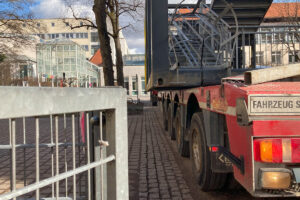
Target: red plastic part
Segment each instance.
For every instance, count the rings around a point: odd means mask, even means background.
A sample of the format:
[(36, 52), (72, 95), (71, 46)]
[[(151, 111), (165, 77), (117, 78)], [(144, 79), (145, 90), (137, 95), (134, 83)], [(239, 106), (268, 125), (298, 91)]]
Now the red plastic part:
[[(260, 155), (260, 143), (263, 141), (268, 140), (272, 140), (272, 163), (283, 163), (282, 158), (282, 138), (276, 138), (270, 139), (265, 138), (267, 139), (255, 139), (253, 143), (254, 147), (254, 160), (258, 162), (262, 162)], [(291, 163), (300, 163), (300, 138), (291, 138), (291, 146), (292, 156)]]
[(282, 163), (282, 140), (280, 139), (273, 139), (272, 142), (272, 147), (273, 163)]
[(292, 162), (295, 163), (300, 163), (300, 139), (293, 139), (291, 140), (292, 152)]

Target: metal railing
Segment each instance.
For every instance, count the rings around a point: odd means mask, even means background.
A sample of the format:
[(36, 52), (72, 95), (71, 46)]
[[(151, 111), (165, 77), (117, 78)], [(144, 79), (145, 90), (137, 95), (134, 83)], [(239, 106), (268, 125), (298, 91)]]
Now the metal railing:
[[(300, 30), (300, 26), (296, 25), (290, 25), (270, 25), (256, 26), (239, 27), (240, 31), (235, 43), (233, 47), (235, 53), (232, 65), (234, 69), (235, 68), (247, 68), (272, 67), (282, 65), (286, 65), (295, 63), (300, 62)], [(248, 28), (254, 29), (258, 30), (254, 32), (248, 32), (244, 30)]]
[(92, 89), (66, 88), (0, 87), (0, 182), (0, 199), (90, 199), (96, 200), (109, 199), (129, 199), (128, 178), (128, 158), (126, 89), (113, 87)]
[(227, 23), (203, 2), (201, 2), (197, 8), (185, 6), (185, 9), (171, 9), (169, 16), (169, 58), (172, 71), (179, 68), (225, 69), (229, 68), (232, 60), (233, 50), (232, 52), (231, 42), (236, 35), (232, 36)]

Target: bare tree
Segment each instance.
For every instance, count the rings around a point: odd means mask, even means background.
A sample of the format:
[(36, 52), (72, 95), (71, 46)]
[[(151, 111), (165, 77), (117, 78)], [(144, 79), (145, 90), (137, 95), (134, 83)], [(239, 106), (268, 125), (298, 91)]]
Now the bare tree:
[[(69, 7), (72, 12), (74, 18), (85, 22), (80, 25), (70, 25), (71, 29), (83, 27), (92, 28), (97, 28), (100, 42), (100, 48), (103, 59), (105, 83), (111, 85), (114, 79), (113, 76), (113, 65), (111, 53), (110, 40), (109, 35), (114, 41), (114, 45), (116, 56), (117, 82), (119, 86), (124, 86), (123, 64), (122, 47), (121, 49), (120, 34), (121, 30), (132, 26), (131, 22), (127, 24), (120, 28), (120, 24), (119, 20), (121, 15), (125, 15), (133, 20), (139, 19), (140, 13), (143, 6), (143, 0), (94, 0), (93, 7), (93, 11), (95, 15), (96, 23), (86, 17), (78, 16), (74, 9), (74, 1), (69, 3)], [(108, 22), (112, 27), (112, 32), (108, 31)]]
[(33, 38), (29, 35), (33, 32), (38, 32), (41, 27), (37, 27), (36, 23), (33, 19), (33, 16), (29, 8), (33, 4), (33, 0), (0, 0), (0, 64), (0, 79), (1, 85), (8, 85), (11, 80), (11, 68), (14, 63), (18, 62), (16, 55), (29, 46), (31, 46), (33, 42)]
[(286, 1), (282, 1), (281, 0), (282, 4), (278, 4), (277, 9), (277, 13), (279, 13), (280, 19), (279, 23), (285, 23), (283, 24), (288, 25), (287, 29), (288, 33), (287, 34), (283, 33), (275, 33), (274, 35), (274, 39), (279, 41), (283, 44), (284, 44), (286, 48), (285, 52), (282, 53), (287, 54), (288, 54), (293, 56), (295, 62), (300, 62), (299, 46), (300, 42), (300, 31), (299, 33), (300, 27), (300, 5), (299, 1), (298, 1), (291, 3), (286, 3)]
[(142, 1), (138, 0), (133, 0), (129, 1), (123, 0), (107, 0), (107, 5), (108, 9), (106, 9), (108, 15), (111, 23), (112, 25), (112, 33), (110, 34), (114, 41), (116, 53), (116, 61), (117, 77), (117, 81), (118, 85), (123, 86), (124, 86), (123, 64), (123, 59), (121, 46), (120, 37), (120, 31), (125, 28), (126, 28), (132, 25), (129, 23), (123, 27), (120, 27), (119, 18), (122, 14), (126, 14), (126, 15), (131, 17), (133, 21), (137, 13), (138, 14), (139, 10), (143, 5)]
[(33, 16), (29, 8), (33, 2), (32, 0), (0, 0), (0, 44), (1, 42), (0, 49), (0, 53), (4, 54), (11, 54), (15, 52), (21, 46), (31, 45), (31, 41), (29, 38), (29, 33), (36, 32), (40, 29), (36, 25), (36, 21), (32, 20)]
[(106, 0), (95, 0), (94, 3), (93, 10), (95, 14), (95, 16), (98, 32), (100, 44), (100, 48), (103, 60), (104, 67), (103, 69), (105, 81), (105, 85), (114, 85), (114, 80), (113, 63), (111, 53), (110, 39), (108, 33), (106, 20), (107, 16), (106, 11)]

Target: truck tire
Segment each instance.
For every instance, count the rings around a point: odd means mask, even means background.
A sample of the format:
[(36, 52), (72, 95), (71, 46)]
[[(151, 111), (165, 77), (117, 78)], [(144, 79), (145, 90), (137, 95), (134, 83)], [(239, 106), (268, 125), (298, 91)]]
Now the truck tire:
[(175, 129), (173, 123), (173, 115), (171, 107), (173, 105), (170, 103), (168, 107), (168, 123), (167, 121), (168, 127), (168, 132), (171, 139), (171, 140), (175, 140), (176, 139), (175, 134)]
[(190, 157), (192, 164), (192, 170), (200, 187), (203, 191), (207, 191), (218, 190), (223, 188), (226, 181), (227, 175), (226, 173), (218, 173), (212, 172), (211, 167), (211, 162), (209, 150), (207, 145), (203, 121), (203, 117), (201, 112), (195, 112), (192, 117), (190, 131)]
[(163, 122), (164, 130), (167, 131), (168, 131), (168, 125), (167, 110), (167, 102), (165, 101), (161, 103), (162, 107), (163, 115)]
[(242, 188), (242, 187), (239, 183), (239, 182), (235, 180), (233, 173), (229, 173), (227, 177), (227, 180), (225, 185), (225, 189), (232, 190), (238, 190)]
[(189, 155), (189, 147), (188, 142), (184, 140), (184, 134), (183, 130), (181, 126), (181, 114), (180, 109), (178, 106), (176, 113), (175, 119), (174, 122), (175, 134), (177, 147), (178, 151), (181, 156), (188, 157)]

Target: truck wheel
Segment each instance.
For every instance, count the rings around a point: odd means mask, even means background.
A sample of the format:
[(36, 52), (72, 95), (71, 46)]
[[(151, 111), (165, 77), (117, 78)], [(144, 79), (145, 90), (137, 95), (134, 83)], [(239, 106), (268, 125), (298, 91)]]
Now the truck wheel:
[(165, 131), (168, 131), (168, 125), (167, 110), (167, 102), (165, 101), (166, 102), (162, 102), (161, 106), (162, 104), (163, 118), (163, 124)]
[(181, 115), (180, 108), (177, 108), (176, 115), (174, 122), (175, 134), (177, 147), (178, 151), (181, 156), (188, 157), (189, 155), (189, 147), (188, 142), (184, 140), (184, 134), (183, 130), (181, 126)]
[(242, 187), (239, 183), (239, 182), (235, 180), (233, 173), (229, 173), (227, 179), (225, 186), (225, 189), (232, 190), (237, 190), (242, 188)]
[(209, 150), (207, 145), (206, 138), (204, 130), (203, 118), (202, 113), (198, 112), (192, 116), (190, 131), (190, 158), (192, 162), (192, 169), (198, 183), (203, 191), (217, 190), (222, 188), (226, 181), (227, 174), (221, 173), (216, 173), (212, 172), (211, 167), (211, 162)]
[(171, 106), (172, 106), (171, 102), (168, 107), (168, 113), (167, 111), (168, 115), (168, 123), (167, 121), (168, 125), (168, 131), (169, 135), (171, 138), (171, 140), (175, 140), (176, 139), (175, 134), (175, 129), (173, 125), (173, 119), (172, 121), (173, 116)]

